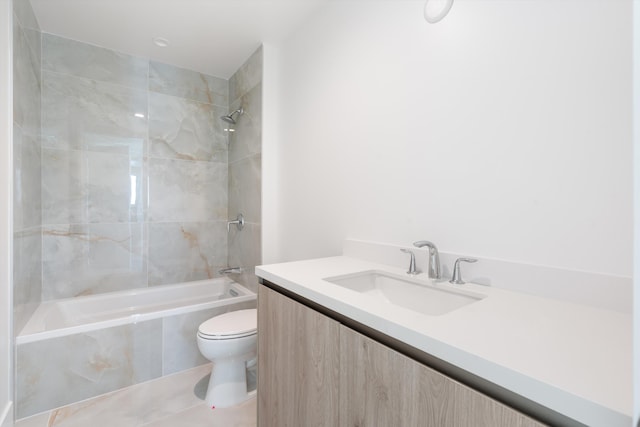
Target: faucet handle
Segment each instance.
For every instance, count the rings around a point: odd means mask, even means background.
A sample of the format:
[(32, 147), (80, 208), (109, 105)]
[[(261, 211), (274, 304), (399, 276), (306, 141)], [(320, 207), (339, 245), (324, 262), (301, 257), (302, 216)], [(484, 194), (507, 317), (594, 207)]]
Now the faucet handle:
[(415, 256), (414, 252), (410, 250), (402, 248), (400, 250), (401, 252), (410, 254), (410, 264), (409, 269), (406, 274), (412, 275), (416, 275), (420, 273), (420, 271), (416, 269)]
[(452, 278), (449, 282), (453, 284), (462, 284), (467, 283), (462, 280), (460, 269), (460, 262), (464, 262), (473, 263), (477, 262), (478, 260), (474, 258), (457, 258), (454, 264), (453, 274)]
[(230, 225), (235, 224), (238, 230), (242, 230), (245, 224), (244, 218), (241, 212), (240, 214), (238, 214), (236, 219), (234, 220), (227, 221), (227, 226), (228, 234), (230, 231)]

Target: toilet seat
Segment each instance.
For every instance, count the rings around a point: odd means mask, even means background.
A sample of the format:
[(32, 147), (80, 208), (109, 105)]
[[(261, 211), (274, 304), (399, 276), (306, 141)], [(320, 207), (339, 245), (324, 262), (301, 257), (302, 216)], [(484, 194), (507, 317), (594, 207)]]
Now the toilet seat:
[(257, 309), (246, 309), (225, 313), (214, 317), (202, 323), (198, 329), (198, 336), (204, 339), (211, 340), (219, 340), (234, 339), (253, 335), (257, 333)]

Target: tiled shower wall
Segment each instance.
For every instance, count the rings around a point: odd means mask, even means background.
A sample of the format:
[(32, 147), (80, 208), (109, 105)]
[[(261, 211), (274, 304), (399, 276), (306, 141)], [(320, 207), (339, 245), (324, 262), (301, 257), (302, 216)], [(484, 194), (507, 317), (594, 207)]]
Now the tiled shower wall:
[[(252, 269), (261, 261), (261, 116), (262, 48), (258, 49), (229, 81), (51, 35), (42, 34), (28, 0), (14, 0), (14, 331), (19, 332), (41, 300), (68, 297), (215, 277), (219, 267), (240, 266), (244, 272), (233, 279), (255, 290), (257, 282)], [(218, 117), (243, 105), (245, 112), (229, 138)], [(246, 221), (245, 230), (226, 232), (226, 220), (234, 217), (242, 212)]]
[(42, 68), (42, 183), (43, 259), (43, 300), (77, 296), (215, 277), (218, 269), (227, 265), (227, 217), (228, 195), (227, 136), (219, 119), (228, 109), (228, 84), (226, 80), (166, 65), (44, 33)]
[[(218, 118), (229, 111), (229, 82), (223, 79), (123, 54), (82, 43), (46, 34), (43, 38), (42, 81), (42, 161), (43, 283), (42, 296), (45, 300), (217, 277), (217, 269), (228, 266), (228, 247), (227, 218), (234, 218), (238, 209), (247, 210), (248, 227), (232, 238), (233, 252), (246, 268), (259, 262), (260, 134), (261, 109), (258, 65), (258, 53), (231, 79), (235, 102), (247, 101), (246, 110), (229, 145), (225, 124)], [(232, 160), (243, 170), (228, 164)], [(237, 278), (247, 283), (250, 277)], [(230, 194), (234, 194), (231, 211)]]
[(238, 213), (242, 213), (246, 222), (243, 231), (238, 231), (234, 226), (229, 234), (228, 257), (230, 266), (240, 266), (244, 272), (233, 279), (257, 292), (257, 280), (253, 268), (261, 263), (261, 210), (262, 106), (262, 48), (259, 48), (229, 80), (230, 92), (230, 110), (234, 111), (242, 106), (245, 112), (237, 121), (235, 132), (231, 132), (229, 138), (229, 218), (235, 218)]
[(14, 174), (14, 235), (13, 239), (14, 271), (13, 281), (14, 285), (14, 328), (16, 333), (22, 328), (41, 300), (42, 286), (41, 261), (41, 144), (40, 139), (41, 117), (41, 35), (38, 24), (28, 0), (15, 0), (13, 4), (14, 8), (14, 88), (13, 154)]

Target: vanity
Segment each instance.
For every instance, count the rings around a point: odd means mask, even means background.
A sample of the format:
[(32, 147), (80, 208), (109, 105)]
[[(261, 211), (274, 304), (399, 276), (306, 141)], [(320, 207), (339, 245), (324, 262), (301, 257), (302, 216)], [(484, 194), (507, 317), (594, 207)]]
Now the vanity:
[[(258, 426), (494, 426), (627, 426), (631, 424), (631, 314), (623, 313), (469, 283), (462, 285), (431, 281), (423, 275), (407, 277), (406, 269), (348, 256), (341, 256), (256, 267), (256, 273), (261, 279), (258, 300)], [(439, 302), (430, 307), (426, 299)]]

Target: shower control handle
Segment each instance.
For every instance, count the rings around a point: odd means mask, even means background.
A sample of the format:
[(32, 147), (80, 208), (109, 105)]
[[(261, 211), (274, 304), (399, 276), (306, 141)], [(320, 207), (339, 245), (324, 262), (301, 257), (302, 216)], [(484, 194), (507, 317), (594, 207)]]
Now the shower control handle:
[(232, 224), (235, 224), (238, 230), (242, 230), (244, 226), (245, 223), (243, 215), (240, 213), (235, 220), (232, 220), (227, 222), (227, 226), (228, 232), (230, 232), (230, 228)]

